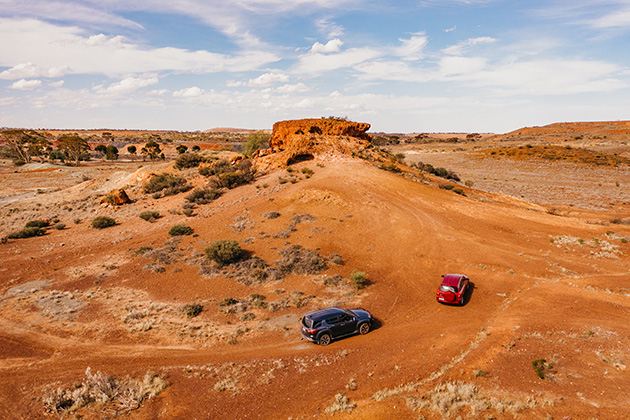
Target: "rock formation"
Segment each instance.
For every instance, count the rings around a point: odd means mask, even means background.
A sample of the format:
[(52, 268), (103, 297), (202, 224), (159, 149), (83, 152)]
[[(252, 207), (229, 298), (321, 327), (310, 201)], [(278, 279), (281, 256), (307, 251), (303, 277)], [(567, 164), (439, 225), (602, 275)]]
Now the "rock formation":
[(289, 120), (275, 123), (269, 143), (270, 149), (264, 150), (258, 150), (255, 154), (257, 168), (263, 171), (275, 167), (284, 167), (300, 160), (307, 160), (324, 155), (350, 155), (354, 152), (363, 150), (369, 146), (371, 137), (373, 137), (365, 132), (370, 128), (370, 124), (334, 119), (315, 119)]
[(118, 189), (110, 192), (106, 196), (101, 199), (101, 204), (121, 205), (131, 203), (131, 201), (124, 189)]

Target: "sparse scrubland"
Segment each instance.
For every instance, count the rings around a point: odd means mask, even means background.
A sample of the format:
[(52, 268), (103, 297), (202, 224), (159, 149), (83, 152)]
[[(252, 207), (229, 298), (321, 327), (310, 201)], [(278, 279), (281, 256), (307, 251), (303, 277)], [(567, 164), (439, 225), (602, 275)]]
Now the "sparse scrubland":
[[(428, 419), (457, 418), (501, 419), (626, 418), (630, 412), (627, 371), (630, 330), (622, 320), (628, 313), (630, 258), (630, 200), (624, 190), (630, 182), (629, 149), (625, 122), (523, 129), (505, 135), (433, 133), (363, 135), (368, 127), (339, 118), (287, 123), (285, 136), (265, 133), (93, 132), (77, 132), (91, 150), (71, 132), (8, 131), (4, 136), (21, 147), (10, 149), (0, 164), (0, 355), (0, 415), (4, 418), (309, 418), (314, 417)], [(377, 318), (369, 334), (337, 340), (325, 347), (300, 340), (300, 318), (307, 312), (330, 306), (368, 309)], [(465, 273), (473, 284), (465, 305), (456, 308), (434, 301), (441, 273)], [(68, 149), (43, 154), (64, 133)], [(113, 192), (123, 188), (131, 199), (119, 204)]]

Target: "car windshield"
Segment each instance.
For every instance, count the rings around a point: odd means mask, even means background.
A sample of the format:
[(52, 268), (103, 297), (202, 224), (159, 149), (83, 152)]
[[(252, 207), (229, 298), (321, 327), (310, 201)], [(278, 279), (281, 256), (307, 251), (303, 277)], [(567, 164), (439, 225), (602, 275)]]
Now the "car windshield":
[(440, 288), (440, 291), (446, 292), (450, 292), (457, 293), (457, 288), (453, 286), (442, 285)]

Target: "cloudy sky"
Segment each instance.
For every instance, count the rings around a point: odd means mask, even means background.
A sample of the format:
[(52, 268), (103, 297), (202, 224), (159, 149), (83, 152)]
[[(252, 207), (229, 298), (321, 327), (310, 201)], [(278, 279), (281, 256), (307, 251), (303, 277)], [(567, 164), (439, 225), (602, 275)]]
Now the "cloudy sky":
[(132, 128), (194, 131), (217, 127), (270, 128), (275, 121), (308, 117), (339, 116), (372, 124), (372, 131), (405, 132), (506, 132), (522, 127), (564, 121), (630, 119), (630, 0), (162, 0), (0, 0), (0, 126), (39, 128)]

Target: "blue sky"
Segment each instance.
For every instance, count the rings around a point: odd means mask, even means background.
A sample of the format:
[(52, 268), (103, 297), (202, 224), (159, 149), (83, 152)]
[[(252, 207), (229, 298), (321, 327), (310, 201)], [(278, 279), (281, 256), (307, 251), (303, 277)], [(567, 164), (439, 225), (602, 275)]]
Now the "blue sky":
[(270, 128), (275, 121), (310, 117), (343, 116), (372, 124), (372, 131), (405, 132), (506, 132), (522, 127), (563, 121), (630, 120), (630, 0), (524, 0), (520, 1), (486, 0), (157, 0), (0, 0), (0, 126), (39, 128), (132, 128), (194, 131), (218, 127)]

